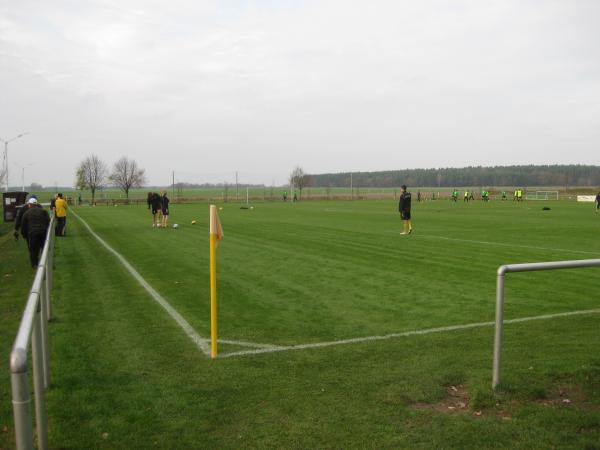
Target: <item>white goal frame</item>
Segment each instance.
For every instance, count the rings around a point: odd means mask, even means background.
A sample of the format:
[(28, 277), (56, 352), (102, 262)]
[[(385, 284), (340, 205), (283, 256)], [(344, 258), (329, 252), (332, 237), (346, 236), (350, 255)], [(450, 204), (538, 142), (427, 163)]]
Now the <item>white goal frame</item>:
[(536, 191), (534, 192), (527, 192), (525, 196), (526, 201), (527, 200), (558, 200), (559, 198), (559, 191)]

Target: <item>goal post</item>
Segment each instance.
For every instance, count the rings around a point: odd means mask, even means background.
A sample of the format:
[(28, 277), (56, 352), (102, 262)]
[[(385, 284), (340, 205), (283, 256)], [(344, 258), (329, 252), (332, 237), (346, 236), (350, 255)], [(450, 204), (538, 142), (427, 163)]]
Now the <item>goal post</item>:
[(559, 192), (557, 191), (534, 191), (530, 192), (527, 192), (525, 196), (526, 201), (527, 200), (558, 200), (559, 198)]

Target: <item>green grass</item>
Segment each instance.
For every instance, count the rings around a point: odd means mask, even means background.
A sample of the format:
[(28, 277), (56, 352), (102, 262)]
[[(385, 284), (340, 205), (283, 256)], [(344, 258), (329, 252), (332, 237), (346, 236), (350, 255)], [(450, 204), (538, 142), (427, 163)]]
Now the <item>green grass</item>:
[[(490, 393), (493, 328), (482, 328), (307, 350), (208, 360), (124, 269), (71, 215), (68, 220), (68, 237), (57, 240), (54, 304), (55, 318), (50, 326), (53, 384), (48, 393), (51, 445), (55, 448), (541, 448), (598, 448), (600, 437), (600, 362), (597, 351), (600, 340), (597, 314), (507, 325), (505, 329), (504, 382), (499, 393)], [(597, 232), (600, 218), (585, 203), (547, 202), (552, 211), (542, 211), (543, 203), (477, 202), (468, 205), (443, 201), (414, 204), (414, 234), (400, 237), (401, 224), (393, 201), (349, 202), (263, 203), (248, 211), (228, 203), (220, 213), (226, 237), (218, 247), (219, 320), (220, 338), (280, 345), (303, 344), (494, 320), (495, 268), (504, 263), (593, 258), (600, 254)], [(207, 204), (173, 206), (171, 219), (180, 229), (151, 229), (150, 215), (144, 207), (83, 207), (76, 210), (104, 240), (120, 252), (165, 299), (203, 336), (209, 335), (209, 304)], [(505, 319), (597, 308), (598, 269), (575, 270), (507, 275)], [(12, 304), (1, 317), (2, 354), (5, 362), (32, 276), (23, 269), (2, 296), (2, 304)], [(1, 236), (1, 277), (16, 267), (27, 267), (26, 249)], [(460, 411), (444, 410), (447, 386), (464, 385), (470, 406)], [(3, 396), (1, 420), (9, 431), (0, 433), (0, 448), (10, 447), (13, 440), (9, 396)], [(231, 345), (220, 346), (223, 353), (242, 349)], [(9, 392), (8, 378), (1, 380), (2, 392)]]

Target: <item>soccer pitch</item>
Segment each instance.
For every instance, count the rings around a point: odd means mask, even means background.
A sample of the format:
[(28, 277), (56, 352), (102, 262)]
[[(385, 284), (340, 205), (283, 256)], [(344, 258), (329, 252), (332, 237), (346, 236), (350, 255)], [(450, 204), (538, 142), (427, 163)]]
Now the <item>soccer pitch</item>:
[[(505, 326), (504, 383), (497, 394), (490, 392), (493, 328), (496, 268), (507, 263), (596, 258), (599, 254), (598, 219), (589, 205), (570, 202), (463, 202), (435, 201), (413, 204), (413, 235), (400, 236), (401, 225), (395, 201), (257, 203), (250, 210), (231, 203), (218, 205), (225, 236), (218, 246), (219, 358), (212, 362), (182, 328), (97, 238), (118, 253), (203, 340), (209, 338), (208, 204), (172, 205), (171, 220), (179, 229), (152, 229), (150, 212), (143, 206), (79, 207), (68, 218), (68, 237), (57, 242), (55, 309), (58, 322), (50, 326), (55, 387), (48, 392), (51, 440), (64, 447), (133, 448), (390, 448), (575, 447), (597, 444), (600, 438), (600, 391), (598, 269), (584, 269), (507, 275), (505, 320), (555, 315), (554, 318), (509, 324)], [(576, 317), (560, 314), (585, 311)]]
[[(427, 202), (415, 206), (415, 233), (410, 236), (400, 236), (401, 224), (393, 202), (258, 203), (252, 211), (233, 204), (224, 204), (220, 213), (226, 236), (218, 250), (219, 326), (222, 339), (269, 345), (302, 345), (493, 320), (495, 268), (504, 263), (593, 258), (600, 253), (600, 245), (592, 239), (598, 222), (588, 208), (566, 203), (556, 204), (552, 211), (542, 211), (542, 206), (509, 202), (458, 204), (447, 202)], [(151, 229), (149, 212), (137, 208), (82, 208), (76, 211), (96, 233), (133, 265), (144, 278), (204, 336), (210, 335), (207, 317), (208, 299), (207, 205), (176, 205), (171, 221), (180, 225), (178, 230)], [(509, 276), (506, 317), (513, 318), (594, 308), (599, 305), (592, 294), (597, 271), (589, 270)], [(573, 222), (587, 222), (589, 233), (580, 227), (573, 233)]]

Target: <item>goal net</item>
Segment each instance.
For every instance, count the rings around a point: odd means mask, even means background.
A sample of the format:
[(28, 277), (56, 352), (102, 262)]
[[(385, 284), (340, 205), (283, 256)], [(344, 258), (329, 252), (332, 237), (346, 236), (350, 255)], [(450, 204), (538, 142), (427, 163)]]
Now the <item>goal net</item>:
[(525, 198), (527, 200), (558, 200), (559, 196), (559, 192), (557, 191), (537, 191), (533, 192), (527, 192)]

